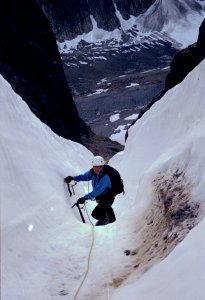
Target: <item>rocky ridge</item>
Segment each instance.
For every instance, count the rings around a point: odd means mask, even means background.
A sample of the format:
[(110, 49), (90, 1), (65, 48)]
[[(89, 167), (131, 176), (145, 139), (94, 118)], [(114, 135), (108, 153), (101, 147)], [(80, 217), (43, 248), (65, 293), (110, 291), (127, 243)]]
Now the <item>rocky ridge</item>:
[(62, 41), (66, 39), (71, 39), (81, 34), (88, 32), (92, 30), (92, 22), (90, 16), (91, 14), (97, 22), (98, 27), (108, 31), (111, 31), (121, 26), (120, 21), (116, 15), (116, 8), (120, 12), (125, 20), (129, 19), (131, 15), (137, 16), (147, 10), (148, 7), (153, 4), (155, 0), (148, 0), (144, 1), (138, 0), (130, 0), (129, 2), (125, 0), (60, 0), (56, 1), (50, 0), (37, 0), (37, 1), (44, 11), (44, 12), (49, 20), (53, 30), (58, 40)]

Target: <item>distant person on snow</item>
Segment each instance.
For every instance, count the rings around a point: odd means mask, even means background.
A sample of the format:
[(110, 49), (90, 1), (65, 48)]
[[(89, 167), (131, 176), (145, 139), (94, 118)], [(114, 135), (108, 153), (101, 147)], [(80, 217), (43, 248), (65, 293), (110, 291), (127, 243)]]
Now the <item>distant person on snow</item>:
[(65, 178), (65, 182), (70, 183), (73, 179), (77, 182), (84, 181), (92, 181), (93, 191), (87, 194), (83, 197), (78, 199), (77, 204), (84, 204), (86, 200), (95, 198), (98, 204), (93, 211), (91, 215), (97, 220), (96, 226), (103, 225), (114, 222), (116, 220), (114, 212), (111, 206), (113, 203), (115, 198), (112, 192), (112, 184), (110, 178), (104, 171), (105, 163), (104, 159), (100, 156), (95, 156), (92, 161), (92, 169), (81, 175), (75, 176), (69, 176)]

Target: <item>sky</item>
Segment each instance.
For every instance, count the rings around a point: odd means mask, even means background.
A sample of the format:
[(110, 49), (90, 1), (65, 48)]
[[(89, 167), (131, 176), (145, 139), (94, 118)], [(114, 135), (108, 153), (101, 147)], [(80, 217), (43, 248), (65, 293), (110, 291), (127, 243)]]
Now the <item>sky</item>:
[(90, 168), (93, 154), (83, 146), (58, 136), (32, 113), (25, 102), (16, 94), (4, 79), (0, 76), (0, 130), (1, 134), (0, 147), (1, 233), (1, 300), (52, 300), (65, 299), (120, 300), (125, 299), (162, 300), (204, 300), (205, 296), (204, 284), (205, 280), (205, 240), (203, 239), (205, 227), (205, 163), (205, 88), (204, 84), (205, 70), (205, 60), (178, 85), (166, 93), (129, 131), (129, 136), (124, 150), (113, 157), (109, 163), (120, 171), (125, 187), (125, 195), (116, 196), (114, 207), (117, 218), (115, 223), (100, 227), (95, 227), (93, 218), (87, 219), (96, 203), (89, 200), (83, 213), (86, 219), (86, 224), (82, 223), (78, 211), (71, 206), (91, 188), (89, 184), (79, 183), (75, 186), (75, 194), (71, 198), (64, 183), (64, 176), (81, 174)]

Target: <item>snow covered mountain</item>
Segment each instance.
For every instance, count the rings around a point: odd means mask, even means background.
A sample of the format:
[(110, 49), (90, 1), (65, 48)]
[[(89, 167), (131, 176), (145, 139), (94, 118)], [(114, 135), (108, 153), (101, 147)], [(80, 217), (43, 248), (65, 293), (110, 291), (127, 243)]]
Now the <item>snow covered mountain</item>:
[[(185, 47), (195, 41), (199, 26), (201, 23), (205, 14), (204, 11), (204, 1), (190, 0), (173, 1), (157, 0), (152, 4), (151, 1), (145, 11), (145, 7), (141, 8), (138, 2), (138, 12), (131, 14), (125, 20), (123, 16), (123, 9), (121, 12), (118, 7), (118, 3), (113, 2), (114, 6), (114, 14), (118, 21), (119, 25), (114, 28), (114, 29), (106, 31), (98, 22), (92, 14), (90, 14), (90, 20), (92, 24), (90, 31), (83, 32), (74, 39), (68, 37), (64, 38), (65, 42), (60, 39), (59, 48), (62, 53), (67, 53), (72, 48), (76, 48), (81, 40), (90, 43), (99, 43), (105, 41), (115, 41), (115, 46), (125, 44), (125, 45), (134, 44), (140, 44), (144, 42), (149, 43), (153, 43), (157, 40), (167, 40), (173, 43), (174, 46), (178, 46), (182, 45)], [(182, 33), (186, 31), (186, 36)], [(191, 31), (191, 36), (187, 33)], [(122, 8), (125, 10), (126, 5)], [(54, 30), (55, 32), (55, 27), (53, 24)], [(74, 6), (77, 4), (71, 4)], [(81, 12), (76, 12), (77, 14)]]
[[(107, 20), (108, 30), (104, 27), (95, 15), (90, 13), (90, 21), (92, 24), (89, 29), (73, 36), (56, 34), (59, 50), (62, 56), (66, 76), (70, 85), (73, 95), (86, 95), (96, 91), (101, 80), (106, 79), (114, 86), (120, 87), (122, 83), (119, 77), (124, 75), (126, 80), (131, 80), (135, 83), (141, 72), (152, 70), (161, 70), (169, 65), (176, 51), (188, 46), (196, 41), (200, 24), (205, 16), (204, 1), (188, 0), (190, 1), (167, 1), (159, 0), (146, 2), (147, 6), (140, 7), (141, 1), (135, 1), (135, 8), (132, 12), (126, 9), (130, 8), (127, 2), (122, 5), (119, 4), (121, 1), (106, 2), (106, 5), (110, 5), (115, 8), (108, 11), (112, 11), (114, 17), (108, 16), (113, 20), (117, 18), (119, 25), (109, 27), (109, 23)], [(53, 26), (55, 32), (54, 16), (51, 17), (47, 10), (47, 15)], [(164, 71), (162, 71), (162, 80), (165, 78)], [(98, 6), (96, 3), (96, 12), (101, 13), (97, 10)], [(82, 13), (76, 10), (75, 14)], [(107, 21), (104, 15), (105, 10), (102, 14)], [(110, 91), (109, 87), (106, 88)]]
[(183, 0), (180, 1), (176, 0), (171, 1), (161, 0), (156, 0), (152, 6), (143, 14), (139, 18), (138, 20), (141, 20), (141, 29), (146, 32), (147, 31), (163, 31), (165, 26), (169, 27), (169, 26), (173, 28), (177, 24), (178, 27), (182, 21), (184, 24), (190, 22), (190, 27), (194, 24), (194, 20), (193, 16), (201, 14), (201, 6), (198, 1), (188, 0), (189, 1)]
[[(205, 241), (202, 237), (205, 229), (205, 204), (204, 200), (205, 188), (205, 88), (204, 84), (205, 70), (204, 60), (177, 86), (166, 93), (161, 101), (156, 103), (131, 129), (124, 151), (113, 157), (110, 163), (120, 170), (125, 184), (125, 195), (116, 197), (115, 210), (118, 217), (116, 223), (100, 228), (95, 228), (88, 224), (82, 224), (77, 211), (71, 209), (72, 204), (88, 190), (88, 185), (78, 184), (75, 190), (76, 194), (70, 198), (63, 182), (64, 176), (77, 174), (90, 168), (92, 153), (80, 144), (59, 137), (33, 115), (24, 101), (14, 92), (9, 84), (1, 77), (0, 82), (0, 96), (1, 106), (0, 115), (1, 137), (0, 151), (1, 169), (0, 173), (1, 193), (1, 248), (1, 295), (3, 300), (42, 300), (75, 299), (95, 300), (107, 299), (120, 300), (125, 299), (162, 300), (204, 300), (204, 290), (205, 262), (204, 257)], [(95, 204), (89, 201), (87, 208), (89, 213)]]
[(186, 47), (194, 42), (198, 33), (198, 28), (204, 16), (204, 2), (202, 1), (184, 0), (180, 1), (176, 0), (172, 1), (158, 0), (142, 15), (138, 17), (139, 27), (143, 32), (151, 32), (155, 31), (160, 32), (166, 34), (171, 37), (175, 40), (182, 44), (182, 47)]
[[(185, 27), (199, 27), (200, 23), (196, 24), (196, 18), (200, 19), (204, 5), (204, 1), (190, 0), (176, 0), (172, 1), (158, 0), (148, 0), (144, 1), (134, 0), (127, 1), (117, 0), (96, 1), (96, 0), (89, 1), (81, 0), (74, 1), (58, 0), (54, 4), (52, 0), (47, 1), (41, 0), (37, 0), (47, 16), (56, 35), (57, 39), (61, 42), (78, 37), (74, 42), (67, 44), (68, 48), (75, 45), (81, 40), (93, 43), (111, 39), (122, 39), (123, 34), (127, 35), (126, 39), (135, 38), (139, 41), (142, 39), (139, 29), (144, 32), (155, 31), (164, 31), (164, 26), (172, 27), (169, 32), (174, 30), (180, 23)], [(61, 51), (66, 51), (64, 43), (64, 49)]]

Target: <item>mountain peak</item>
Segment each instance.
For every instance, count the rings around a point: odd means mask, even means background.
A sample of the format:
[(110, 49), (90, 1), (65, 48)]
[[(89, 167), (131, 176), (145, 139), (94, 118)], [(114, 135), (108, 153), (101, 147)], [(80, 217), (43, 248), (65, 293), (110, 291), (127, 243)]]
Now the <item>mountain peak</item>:
[(184, 22), (188, 21), (188, 16), (195, 14), (199, 15), (201, 11), (202, 7), (196, 1), (188, 0), (184, 0), (180, 1), (176, 0), (169, 1), (163, 0), (156, 0), (156, 2), (143, 14), (139, 16), (138, 20), (140, 24), (140, 29), (144, 31), (162, 31), (166, 25), (169, 25), (177, 23), (181, 20)]

